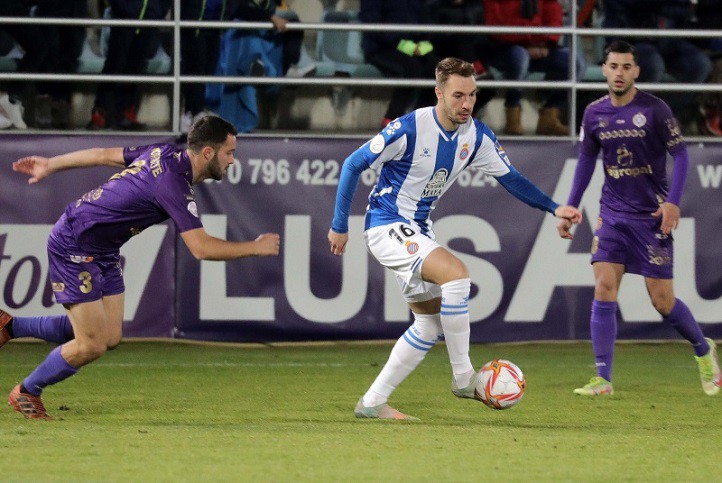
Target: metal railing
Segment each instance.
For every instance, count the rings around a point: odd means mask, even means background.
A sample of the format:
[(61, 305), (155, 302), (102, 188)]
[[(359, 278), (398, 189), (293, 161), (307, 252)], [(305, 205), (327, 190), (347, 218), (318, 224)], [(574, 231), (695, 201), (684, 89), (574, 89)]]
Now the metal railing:
[[(134, 82), (172, 84), (171, 119), (172, 132), (163, 131), (167, 134), (180, 132), (181, 83), (230, 83), (264, 85), (357, 86), (388, 87), (434, 87), (433, 79), (387, 79), (331, 77), (303, 78), (236, 76), (184, 76), (180, 74), (180, 28), (236, 29), (241, 30), (266, 30), (274, 28), (271, 22), (205, 21), (181, 21), (180, 16), (180, 0), (175, 0), (174, 20), (75, 19), (69, 18), (0, 17), (0, 24), (81, 26), (86, 27), (130, 27), (163, 28), (173, 30), (173, 74), (165, 75), (40, 74), (13, 72), (0, 72), (0, 81)], [(450, 34), (532, 33), (570, 35), (569, 81), (525, 81), (487, 80), (479, 81), (479, 86), (487, 88), (560, 89), (570, 90), (569, 117), (569, 138), (575, 138), (577, 91), (607, 91), (607, 84), (602, 82), (580, 82), (577, 76), (575, 65), (581, 37), (597, 36), (601, 37), (716, 38), (722, 37), (722, 30), (692, 30), (608, 29), (576, 27), (576, 12), (571, 13), (571, 26), (559, 27), (512, 27), (498, 26), (375, 24), (345, 23), (288, 23), (287, 29), (300, 31), (423, 32), (435, 34)], [(639, 88), (650, 91), (687, 92), (722, 92), (722, 84), (638, 83)]]

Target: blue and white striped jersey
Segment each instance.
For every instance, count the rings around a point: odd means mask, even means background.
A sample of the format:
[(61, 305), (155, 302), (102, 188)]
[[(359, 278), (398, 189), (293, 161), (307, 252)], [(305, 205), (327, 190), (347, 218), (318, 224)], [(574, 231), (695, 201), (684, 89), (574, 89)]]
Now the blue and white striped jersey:
[(479, 168), (487, 174), (497, 177), (511, 172), (509, 162), (494, 133), (480, 121), (473, 119), (452, 132), (446, 131), (438, 121), (434, 107), (427, 107), (412, 112), (393, 121), (381, 132), (351, 155), (347, 161), (364, 161), (361, 167), (381, 168), (378, 182), (369, 195), (365, 229), (394, 222), (405, 221), (417, 226), (423, 233), (430, 233), (432, 223), (429, 217), (439, 199), (454, 182), (460, 173), (468, 167)]

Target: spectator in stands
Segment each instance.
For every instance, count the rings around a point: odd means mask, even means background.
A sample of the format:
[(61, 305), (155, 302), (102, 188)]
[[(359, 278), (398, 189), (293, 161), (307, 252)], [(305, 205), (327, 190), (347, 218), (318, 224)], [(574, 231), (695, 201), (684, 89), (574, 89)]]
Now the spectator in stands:
[[(375, 66), (386, 76), (396, 78), (417, 79), (434, 77), (435, 67), (440, 59), (433, 51), (434, 47), (429, 36), (423, 33), (399, 32), (364, 32), (362, 44), (366, 62)], [(383, 24), (417, 24), (432, 23), (425, 13), (423, 2), (416, 0), (400, 0), (391, 2), (380, 0), (360, 0), (359, 20), (364, 23)], [(386, 125), (392, 120), (408, 112), (410, 108), (418, 108), (434, 104), (436, 100), (432, 89), (395, 88), (381, 126)]]
[[(63, 74), (76, 73), (78, 65), (78, 59), (82, 52), (83, 44), (85, 40), (85, 27), (49, 25), (39, 27), (41, 37), (46, 44), (49, 52), (41, 68), (41, 72)], [(66, 129), (70, 128), (71, 98), (71, 92), (72, 84), (66, 81), (37, 83), (37, 93), (35, 105), (35, 126), (42, 129), (51, 128)], [(35, 17), (68, 18), (86, 18), (88, 14), (87, 0), (44, 0), (38, 2), (37, 9), (35, 13)]]
[[(298, 15), (289, 8), (285, 0), (237, 0), (237, 5), (234, 10), (234, 17), (243, 21), (270, 21), (274, 27), (274, 31), (280, 35), (282, 46), (282, 73), (290, 77), (303, 77), (312, 74), (315, 69), (315, 64), (310, 64), (301, 68), (299, 64), (303, 39), (303, 31), (297, 30), (288, 30), (288, 23), (300, 21)], [(252, 75), (265, 75), (265, 66), (261, 63), (255, 63)]]
[[(638, 82), (663, 82), (665, 73), (674, 77), (676, 81), (684, 83), (701, 83), (706, 81), (710, 74), (712, 68), (710, 59), (702, 49), (692, 41), (680, 37), (670, 38), (655, 37), (629, 39), (638, 52), (640, 72)], [(605, 12), (603, 24), (604, 28), (616, 28), (677, 29), (690, 28), (695, 17), (693, 8), (696, 3), (685, 0), (662, 1), (636, 0), (605, 0), (603, 3)], [(689, 123), (695, 105), (694, 98), (696, 94), (689, 92), (676, 92), (671, 95), (660, 94), (672, 109), (681, 124)]]
[[(315, 64), (308, 64), (303, 69), (298, 65), (300, 58), (304, 31), (288, 29), (288, 22), (298, 22), (298, 14), (288, 9), (285, 1), (269, 0), (238, 0), (230, 14), (234, 19), (257, 22), (270, 21), (273, 25), (273, 30), (231, 30), (223, 36), (217, 74), (229, 76), (278, 77), (285, 75), (291, 77), (301, 77), (313, 74), (316, 68)], [(239, 132), (250, 132), (256, 129), (260, 120), (257, 98), (257, 87), (251, 84), (215, 84), (207, 86), (206, 101), (210, 109), (232, 123)], [(280, 85), (265, 85), (262, 90), (266, 94), (279, 93)], [(267, 96), (273, 101), (277, 96)]]
[[(492, 66), (503, 72), (505, 80), (524, 80), (529, 72), (544, 72), (546, 81), (565, 80), (569, 78), (570, 49), (559, 45), (560, 36), (553, 34), (494, 34), (489, 37), (496, 43), (494, 48), (488, 50), (487, 64)], [(489, 25), (531, 27), (558, 27), (563, 25), (563, 10), (558, 0), (484, 0), (485, 23)], [(569, 135), (569, 129), (560, 119), (568, 104), (566, 90), (554, 90), (547, 95), (543, 106), (540, 110), (536, 133), (543, 135)], [(524, 133), (521, 120), (521, 104), (522, 92), (519, 88), (507, 89), (505, 104), (506, 121), (504, 132), (509, 135), (520, 135)], [(580, 55), (575, 62), (579, 79), (584, 71), (584, 63)]]
[[(112, 27), (109, 35), (107, 52), (102, 75), (141, 75), (147, 69), (147, 61), (157, 50), (160, 43), (158, 28)], [(140, 99), (139, 87), (137, 83), (100, 82), (96, 92), (96, 97), (88, 129), (95, 130), (110, 128), (125, 130), (143, 130), (146, 126), (137, 121), (137, 112)], [(109, 0), (113, 18), (122, 19), (132, 19), (159, 20), (165, 18), (170, 6), (170, 0)]]
[[(49, 54), (48, 44), (42, 34), (38, 25), (5, 24), (0, 27), (18, 43), (24, 52), (23, 56), (18, 65), (18, 72), (29, 73), (39, 73)], [(22, 101), (24, 85), (18, 82), (9, 82), (6, 88), (7, 94), (0, 95), (0, 107), (11, 122), (13, 126), (19, 129), (28, 129), (25, 120), (25, 111)], [(1, 0), (0, 5), (0, 16), (17, 17), (29, 17), (32, 2), (23, 0)]]
[[(222, 30), (213, 28), (182, 28), (181, 33), (181, 74), (185, 76), (208, 76), (214, 74), (219, 59)], [(180, 15), (182, 20), (199, 20), (220, 21), (228, 20), (228, 6), (226, 0), (181, 0), (181, 10)], [(181, 119), (181, 132), (187, 133), (194, 120), (200, 119), (205, 110), (205, 85), (200, 83), (182, 83), (182, 90), (185, 102), (185, 111)]]
[[(445, 35), (441, 34), (434, 38), (435, 53), (441, 57), (455, 57), (471, 63), (474, 67), (476, 80), (488, 79), (492, 77), (481, 59), (485, 58), (491, 46), (488, 35), (475, 34), (463, 35), (459, 34)], [(484, 25), (483, 3), (479, 0), (428, 0), (426, 7), (433, 23), (444, 25)], [(495, 90), (487, 88), (477, 91), (477, 99), (472, 115), (476, 118), (478, 112), (495, 96)]]

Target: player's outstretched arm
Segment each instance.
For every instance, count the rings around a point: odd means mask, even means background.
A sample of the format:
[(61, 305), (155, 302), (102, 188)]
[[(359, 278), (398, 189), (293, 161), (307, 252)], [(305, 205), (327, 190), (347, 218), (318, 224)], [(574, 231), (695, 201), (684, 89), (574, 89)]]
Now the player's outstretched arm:
[(69, 169), (96, 166), (107, 166), (123, 168), (125, 165), (123, 155), (123, 148), (93, 148), (73, 152), (49, 158), (38, 156), (31, 156), (22, 158), (13, 163), (13, 170), (17, 172), (25, 174), (29, 176), (28, 184), (33, 184), (38, 182), (55, 172)]
[(261, 234), (256, 240), (243, 242), (229, 241), (214, 237), (207, 233), (204, 228), (198, 228), (181, 233), (181, 237), (195, 258), (201, 260), (214, 260), (221, 261), (253, 256), (275, 256), (279, 254), (280, 244), (280, 235), (273, 233)]

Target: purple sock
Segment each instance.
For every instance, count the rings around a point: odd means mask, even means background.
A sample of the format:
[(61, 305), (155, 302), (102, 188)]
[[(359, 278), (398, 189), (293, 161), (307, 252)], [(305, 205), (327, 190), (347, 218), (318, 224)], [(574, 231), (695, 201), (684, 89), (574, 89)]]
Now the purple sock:
[(67, 315), (52, 315), (54, 316), (14, 317), (12, 323), (12, 331), (14, 337), (35, 337), (47, 341), (61, 344), (74, 339), (74, 332)]
[(28, 392), (38, 397), (45, 387), (59, 382), (75, 374), (78, 370), (67, 363), (61, 354), (61, 345), (53, 350), (41, 364), (23, 381), (23, 385)]
[(675, 304), (670, 314), (663, 318), (668, 322), (687, 340), (692, 343), (695, 354), (699, 357), (708, 353), (710, 348), (709, 345), (705, 339), (700, 327), (686, 304), (679, 299), (675, 299)]
[(599, 301), (595, 299), (592, 304), (591, 315), (591, 333), (593, 349), (596, 361), (597, 375), (611, 382), (612, 371), (614, 352), (614, 348), (617, 332), (617, 321), (616, 317), (617, 307), (617, 302), (609, 302)]

